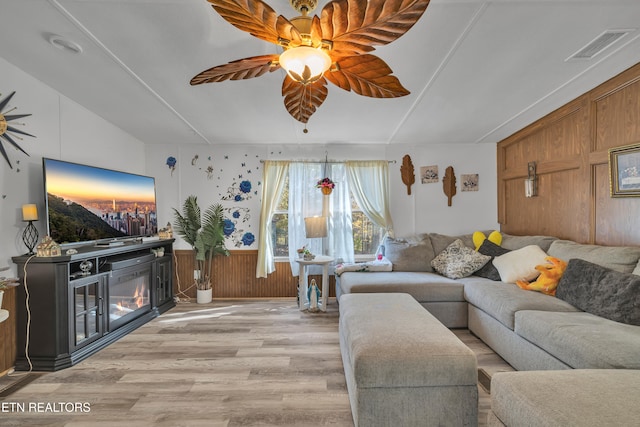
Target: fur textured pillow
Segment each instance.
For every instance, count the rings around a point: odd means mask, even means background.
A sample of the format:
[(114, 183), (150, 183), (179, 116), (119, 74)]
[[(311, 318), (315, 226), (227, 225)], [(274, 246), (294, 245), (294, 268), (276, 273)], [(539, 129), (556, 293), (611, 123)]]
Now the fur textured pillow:
[(633, 325), (640, 326), (640, 276), (627, 273), (623, 273), (580, 259), (575, 258), (570, 260), (556, 290), (556, 297), (563, 300), (584, 311), (617, 322)]
[(488, 262), (492, 257), (483, 255), (468, 247), (460, 240), (458, 239), (451, 243), (448, 247), (432, 260), (431, 265), (436, 271), (446, 277), (453, 279), (457, 279), (469, 276)]
[(493, 258), (504, 254), (510, 251), (486, 239), (481, 245), (478, 249), (478, 252), (484, 255), (491, 256), (491, 260), (473, 274), (480, 277), (487, 278), (496, 281), (502, 280), (498, 271), (493, 264)]

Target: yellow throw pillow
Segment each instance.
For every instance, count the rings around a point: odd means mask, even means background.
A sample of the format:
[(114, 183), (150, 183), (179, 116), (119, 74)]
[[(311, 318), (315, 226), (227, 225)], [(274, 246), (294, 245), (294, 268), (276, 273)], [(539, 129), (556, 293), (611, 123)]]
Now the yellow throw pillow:
[(490, 233), (488, 239), (483, 232), (479, 231), (474, 232), (472, 238), (475, 247), (476, 252), (482, 244), (485, 239), (487, 239), (493, 243), (500, 246), (502, 242), (502, 236), (500, 232), (496, 230)]

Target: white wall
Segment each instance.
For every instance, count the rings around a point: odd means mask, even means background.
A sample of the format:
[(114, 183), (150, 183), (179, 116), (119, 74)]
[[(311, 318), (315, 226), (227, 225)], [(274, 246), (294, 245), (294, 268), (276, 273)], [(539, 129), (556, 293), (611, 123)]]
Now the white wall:
[[(46, 234), (46, 228), (44, 211), (45, 201), (42, 174), (42, 157), (47, 157), (137, 173), (145, 173), (144, 144), (110, 123), (106, 121), (0, 58), (0, 99), (16, 91), (9, 105), (4, 108), (19, 107), (10, 114), (29, 114), (33, 115), (16, 121), (26, 123), (18, 128), (35, 136), (16, 141), (30, 156), (25, 155), (12, 147), (8, 142), (1, 140), (12, 162), (13, 170), (0, 156), (0, 267), (12, 266), (11, 256), (27, 253), (21, 237), (24, 226), (21, 214), (21, 205), (28, 203), (37, 203), (40, 221), (35, 223), (41, 238)], [(3, 271), (2, 276), (11, 274)]]
[[(392, 213), (396, 236), (404, 236), (416, 233), (435, 232), (446, 234), (461, 234), (481, 230), (500, 229), (497, 220), (497, 179), (496, 146), (492, 144), (455, 144), (437, 145), (426, 146), (393, 146), (389, 148), (388, 160), (397, 160), (391, 167), (391, 185), (394, 190), (391, 195)], [(403, 157), (408, 153), (415, 168), (416, 181), (411, 188), (411, 195), (407, 195), (406, 186), (402, 183), (400, 171)], [(452, 199), (452, 206), (448, 207), (448, 201), (443, 189), (442, 179), (448, 166), (452, 166), (456, 177), (456, 194)], [(420, 167), (438, 165), (439, 182), (422, 184), (420, 178)], [(462, 174), (479, 174), (478, 191), (462, 191)]]
[[(262, 173), (262, 159), (324, 160), (326, 155), (329, 160), (357, 160), (378, 159), (395, 160), (390, 165), (392, 215), (397, 237), (424, 232), (437, 232), (447, 234), (469, 233), (475, 230), (497, 229), (497, 185), (495, 145), (481, 145), (475, 144), (420, 146), (399, 145), (387, 146), (381, 145), (363, 146), (339, 145), (307, 146), (303, 145), (289, 146), (204, 145), (148, 144), (146, 148), (147, 168), (146, 174), (155, 176), (158, 190), (158, 222), (160, 226), (173, 221), (173, 208), (181, 209), (182, 202), (189, 195), (196, 195), (202, 209), (217, 201), (223, 204), (226, 216), (236, 227), (227, 242), (228, 249), (257, 249)], [(400, 168), (404, 154), (410, 154), (415, 168), (416, 182), (412, 187), (412, 195), (408, 196), (400, 175)], [(448, 165), (454, 166), (457, 182), (457, 194), (453, 199), (452, 207), (448, 207), (441, 180)], [(440, 182), (431, 184), (420, 184), (420, 166), (439, 165)], [(461, 174), (479, 174), (479, 191), (461, 191)], [(244, 244), (242, 236), (251, 232), (257, 240), (251, 245)], [(240, 192), (239, 186), (242, 181), (251, 182), (251, 193)], [(176, 158), (176, 166), (172, 173), (166, 163), (169, 156)], [(189, 247), (178, 238), (176, 248), (184, 249)], [(206, 172), (209, 166), (213, 172), (208, 176)], [(316, 191), (310, 182), (309, 191)], [(196, 154), (199, 158), (191, 164)], [(232, 216), (237, 211), (238, 219)]]

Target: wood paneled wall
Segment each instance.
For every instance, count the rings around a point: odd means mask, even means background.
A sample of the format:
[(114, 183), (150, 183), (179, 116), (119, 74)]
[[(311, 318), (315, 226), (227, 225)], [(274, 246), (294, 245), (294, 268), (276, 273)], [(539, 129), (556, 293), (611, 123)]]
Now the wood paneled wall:
[[(536, 234), (551, 235), (580, 242), (608, 245), (640, 245), (640, 197), (612, 198), (610, 194), (608, 155), (608, 149), (640, 142), (640, 64), (638, 64), (499, 143), (497, 149), (498, 179), (498, 219), (502, 231), (511, 234)], [(537, 162), (538, 196), (530, 198), (524, 197), (524, 180), (527, 175), (527, 162)]]
[[(281, 262), (276, 264), (276, 271), (265, 278), (256, 278), (257, 250), (232, 250), (229, 257), (215, 256), (214, 265), (213, 298), (247, 298), (296, 297), (297, 291), (298, 277), (292, 276), (289, 262)], [(174, 261), (174, 291), (177, 296), (195, 298), (197, 293), (193, 283), (194, 258), (192, 250), (176, 250)], [(330, 296), (335, 296), (335, 282), (334, 277), (330, 276)], [(321, 283), (321, 276), (311, 276), (319, 283)]]
[(2, 307), (10, 313), (9, 318), (0, 324), (0, 376), (3, 376), (8, 370), (14, 366), (17, 353), (16, 340), (16, 287), (11, 287), (5, 290), (3, 298)]

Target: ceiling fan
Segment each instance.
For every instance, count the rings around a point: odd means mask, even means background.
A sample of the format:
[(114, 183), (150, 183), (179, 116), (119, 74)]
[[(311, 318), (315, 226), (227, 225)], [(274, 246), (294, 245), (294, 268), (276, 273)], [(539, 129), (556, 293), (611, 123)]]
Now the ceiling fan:
[(289, 0), (290, 4), (301, 15), (291, 19), (279, 15), (268, 5), (260, 0), (207, 0), (221, 17), (239, 29), (245, 31), (258, 38), (281, 46), (284, 50), (282, 54), (261, 55), (237, 60), (205, 70), (191, 79), (191, 85), (221, 81), (249, 79), (283, 68), (287, 72), (282, 88), (285, 106), (291, 116), (305, 125), (328, 95), (327, 81), (347, 91), (375, 98), (391, 98), (404, 96), (410, 93), (393, 74), (391, 68), (381, 59), (371, 53), (376, 45), (384, 45), (392, 42), (408, 31), (420, 18), (429, 4), (429, 0), (334, 0), (325, 5), (320, 16), (308, 14), (317, 7), (317, 0)]

